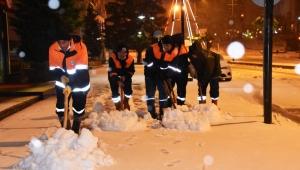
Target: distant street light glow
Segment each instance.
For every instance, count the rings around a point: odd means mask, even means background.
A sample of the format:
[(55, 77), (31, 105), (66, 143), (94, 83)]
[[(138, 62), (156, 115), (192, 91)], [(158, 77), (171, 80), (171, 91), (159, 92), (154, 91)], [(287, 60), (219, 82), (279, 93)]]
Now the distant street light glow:
[(141, 15), (137, 17), (142, 20), (143, 19), (146, 17), (144, 15)]
[(178, 11), (179, 9), (178, 5), (175, 5), (174, 8), (175, 11)]

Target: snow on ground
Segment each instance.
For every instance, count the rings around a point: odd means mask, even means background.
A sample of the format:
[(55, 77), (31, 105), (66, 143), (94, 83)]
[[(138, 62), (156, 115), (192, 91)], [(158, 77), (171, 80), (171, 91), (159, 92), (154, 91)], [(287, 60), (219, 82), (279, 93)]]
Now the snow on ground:
[(80, 170), (85, 169), (83, 170), (93, 169), (97, 166), (107, 166), (113, 164), (114, 160), (110, 157), (112, 156), (106, 154), (97, 146), (102, 144), (98, 142), (98, 138), (93, 136), (91, 132), (84, 128), (79, 136), (72, 131), (61, 128), (56, 129), (49, 129), (48, 134), (55, 131), (49, 139), (45, 133), (39, 138), (32, 138), (28, 146), (30, 150), (31, 154), (23, 159), (21, 159), (17, 167), (18, 168), (36, 170), (40, 170), (44, 169), (51, 170), (65, 169)]
[(134, 86), (135, 95), (130, 100), (131, 111), (127, 110), (121, 111), (116, 111), (114, 105), (111, 100), (111, 93), (108, 89), (108, 86), (95, 83), (88, 97), (88, 106), (86, 110), (91, 112), (88, 116), (82, 123), (84, 127), (89, 127), (92, 132), (85, 128), (82, 129), (79, 136), (72, 131), (61, 128), (50, 128), (39, 138), (32, 138), (28, 146), (30, 155), (20, 160), (16, 168), (29, 169), (33, 170), (46, 169), (56, 170), (57, 169), (93, 169), (99, 166), (108, 166), (114, 164), (114, 160), (109, 154), (105, 153), (106, 148), (101, 146), (101, 141), (91, 133), (94, 131), (138, 131), (150, 129), (161, 129), (175, 131), (195, 131), (206, 132), (210, 130), (210, 122), (215, 122), (222, 121), (233, 118), (230, 115), (222, 114), (215, 104), (198, 104), (191, 106), (178, 106), (177, 109), (170, 108), (166, 109), (162, 122), (152, 119), (150, 113), (146, 111), (146, 103), (144, 99), (145, 90), (139, 86)]

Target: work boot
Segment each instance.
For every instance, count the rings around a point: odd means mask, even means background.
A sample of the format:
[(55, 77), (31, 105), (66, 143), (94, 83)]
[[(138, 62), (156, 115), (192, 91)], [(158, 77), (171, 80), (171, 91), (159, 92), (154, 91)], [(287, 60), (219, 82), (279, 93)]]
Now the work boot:
[(206, 100), (201, 101), (203, 100), (199, 100), (199, 104), (206, 104)]
[(217, 104), (218, 100), (212, 100), (212, 103), (216, 105), (217, 107)]
[(63, 126), (64, 120), (64, 116), (58, 116), (59, 121), (61, 125), (62, 128)]
[(117, 102), (116, 104), (115, 102), (116, 110), (120, 111), (121, 109), (121, 102)]
[(171, 98), (168, 98), (167, 101), (167, 106), (171, 108), (172, 107), (172, 103)]
[(161, 121), (164, 115), (164, 113), (167, 108), (161, 108), (160, 106), (160, 113), (158, 114), (156, 119)]
[(180, 105), (184, 105), (184, 102), (186, 102), (178, 99), (177, 100), (177, 104)]
[(124, 100), (124, 104), (123, 102), (124, 106), (124, 111), (126, 109), (130, 110), (130, 107), (129, 102), (130, 98), (125, 97)]
[(78, 115), (74, 115), (73, 123), (72, 128), (73, 131), (77, 134), (79, 134), (79, 130), (81, 122), (80, 117)]
[(156, 115), (155, 111), (151, 111), (150, 113), (152, 118), (155, 119), (157, 119), (157, 113)]

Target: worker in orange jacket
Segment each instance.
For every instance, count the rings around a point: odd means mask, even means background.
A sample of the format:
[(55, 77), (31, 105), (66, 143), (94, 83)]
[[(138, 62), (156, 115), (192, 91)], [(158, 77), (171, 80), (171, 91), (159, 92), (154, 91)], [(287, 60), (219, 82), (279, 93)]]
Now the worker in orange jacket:
[[(165, 35), (160, 41), (151, 45), (146, 51), (144, 63), (144, 70), (146, 89), (147, 101), (147, 105), (148, 111), (153, 119), (161, 120), (164, 113), (164, 110), (168, 107), (167, 102), (169, 97), (167, 91), (166, 87), (164, 85), (164, 81), (167, 82), (171, 79), (174, 72), (181, 72), (175, 65), (177, 59), (178, 53), (178, 49), (175, 45), (170, 35)], [(155, 104), (155, 96), (156, 88), (159, 92), (159, 113), (156, 113)]]
[(73, 131), (78, 134), (80, 125), (80, 117), (84, 115), (85, 111), (86, 98), (89, 90), (90, 90), (90, 78), (88, 70), (88, 55), (86, 46), (78, 35), (70, 35), (68, 31), (62, 29), (58, 30), (55, 38), (55, 42), (50, 46), (49, 51), (49, 61), (50, 71), (53, 75), (55, 79), (55, 86), (57, 99), (56, 106), (56, 114), (57, 114), (62, 127), (63, 127), (64, 113), (64, 95), (68, 95), (68, 99), (72, 98), (73, 102), (72, 105), (72, 109), (74, 114), (72, 128)]
[[(109, 81), (112, 93), (112, 99), (115, 105), (117, 110), (121, 110), (121, 108), (127, 109), (130, 110), (130, 108), (129, 101), (132, 95), (132, 76), (134, 75), (135, 69), (133, 56), (129, 55), (128, 48), (125, 44), (119, 44), (116, 49), (115, 51), (109, 59), (108, 79)], [(122, 88), (124, 91), (124, 103), (121, 103), (121, 99), (119, 91), (119, 88)]]

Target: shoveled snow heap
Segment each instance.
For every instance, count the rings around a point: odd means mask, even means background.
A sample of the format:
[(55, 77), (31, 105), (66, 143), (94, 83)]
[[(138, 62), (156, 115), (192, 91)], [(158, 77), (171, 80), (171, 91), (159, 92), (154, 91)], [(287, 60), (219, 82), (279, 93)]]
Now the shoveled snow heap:
[[(163, 117), (162, 124), (165, 128), (169, 130), (192, 131), (206, 131), (210, 130), (210, 122), (217, 122), (232, 119), (231, 115), (222, 114), (216, 105), (212, 104), (197, 104), (189, 108), (185, 105), (181, 106), (177, 106), (177, 109), (172, 109), (170, 108), (166, 109)], [(93, 112), (89, 116), (89, 118), (85, 119), (84, 124), (89, 127), (93, 130), (103, 131), (126, 131), (145, 130), (150, 127), (155, 128), (160, 128), (157, 125), (157, 121), (152, 119), (149, 112), (141, 113), (138, 109), (136, 112), (127, 110), (121, 111), (112, 111), (110, 112), (104, 111), (102, 102), (104, 100), (99, 100), (94, 103)]]
[[(93, 169), (98, 166), (107, 166), (113, 164), (114, 162), (110, 155), (105, 154), (98, 146), (98, 138), (92, 135), (90, 131), (84, 128), (79, 136), (72, 131), (60, 128), (52, 135), (52, 137), (48, 139), (43, 135), (40, 139), (36, 138), (32, 138), (28, 146), (32, 154), (20, 160), (20, 161), (16, 168), (35, 170), (40, 170), (44, 169), (53, 170), (61, 169), (84, 170)], [(45, 138), (45, 140), (42, 139)]]

